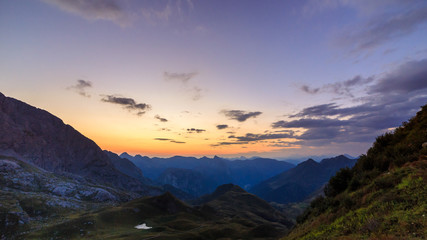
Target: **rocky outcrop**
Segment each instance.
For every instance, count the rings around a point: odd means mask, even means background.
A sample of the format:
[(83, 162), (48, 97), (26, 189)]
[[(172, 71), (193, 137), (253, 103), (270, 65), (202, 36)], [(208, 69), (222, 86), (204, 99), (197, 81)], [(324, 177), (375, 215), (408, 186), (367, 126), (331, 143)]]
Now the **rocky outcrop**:
[(149, 195), (160, 194), (159, 190), (151, 187), (132, 177), (126, 175), (117, 170), (107, 155), (91, 140), (84, 136), (69, 125), (63, 123), (63, 121), (46, 111), (31, 106), (25, 103), (15, 99), (7, 97), (0, 93), (0, 154), (19, 157), (18, 158), (29, 162), (51, 172), (69, 174), (81, 176), (97, 184), (108, 185), (124, 189), (138, 192), (143, 195)]

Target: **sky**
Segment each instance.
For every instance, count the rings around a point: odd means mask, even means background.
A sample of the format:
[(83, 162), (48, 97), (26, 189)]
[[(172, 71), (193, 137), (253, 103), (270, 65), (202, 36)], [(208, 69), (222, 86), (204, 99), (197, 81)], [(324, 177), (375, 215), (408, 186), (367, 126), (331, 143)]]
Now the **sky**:
[(222, 157), (253, 156), (284, 158), (317, 155), (349, 154), (355, 156), (365, 153), (377, 136), (392, 130), (411, 118), (427, 101), (427, 0), (309, 0), (281, 1), (219, 0), (215, 1), (195, 0), (19, 0), (0, 0), (0, 92), (52, 113), (97, 143), (100, 147), (111, 151), (162, 157), (180, 155), (201, 157), (217, 155)]

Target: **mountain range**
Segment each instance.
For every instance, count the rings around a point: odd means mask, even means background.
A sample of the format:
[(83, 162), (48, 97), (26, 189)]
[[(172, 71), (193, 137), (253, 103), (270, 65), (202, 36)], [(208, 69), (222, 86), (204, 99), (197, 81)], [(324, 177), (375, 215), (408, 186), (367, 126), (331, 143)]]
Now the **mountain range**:
[[(123, 152), (120, 157), (128, 159), (144, 172), (144, 175), (153, 181), (163, 184), (169, 184), (179, 188), (184, 189), (197, 196), (213, 191), (218, 186), (222, 184), (232, 183), (240, 186), (245, 189), (249, 189), (250, 187), (278, 174), (294, 167), (294, 165), (287, 162), (264, 158), (258, 158), (247, 160), (228, 160), (216, 156), (212, 158), (204, 157), (200, 158), (190, 157), (176, 156), (168, 158), (151, 158), (139, 155), (133, 156)], [(199, 181), (205, 183), (192, 188), (188, 183), (194, 182), (196, 176), (202, 176)]]

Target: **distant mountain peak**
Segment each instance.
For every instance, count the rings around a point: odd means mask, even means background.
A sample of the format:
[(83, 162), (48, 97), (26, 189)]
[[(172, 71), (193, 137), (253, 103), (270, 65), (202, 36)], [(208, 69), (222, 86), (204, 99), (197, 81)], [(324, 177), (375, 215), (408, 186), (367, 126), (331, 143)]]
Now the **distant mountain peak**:
[(320, 164), (314, 160), (310, 158), (311, 159), (305, 160), (307, 161), (302, 162), (296, 166), (312, 165), (315, 165)]

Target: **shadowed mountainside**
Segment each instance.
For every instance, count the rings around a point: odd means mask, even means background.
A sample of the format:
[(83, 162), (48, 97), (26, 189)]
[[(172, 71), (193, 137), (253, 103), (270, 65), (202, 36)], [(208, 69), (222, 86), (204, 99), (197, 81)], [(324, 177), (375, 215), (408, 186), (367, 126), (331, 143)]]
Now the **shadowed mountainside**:
[(151, 187), (134, 178), (120, 172), (114, 165), (106, 154), (91, 140), (81, 134), (69, 125), (64, 124), (63, 121), (48, 112), (31, 106), (25, 103), (15, 99), (7, 97), (0, 93), (0, 154), (15, 157), (22, 160), (27, 161), (48, 171), (59, 173), (66, 173), (81, 176), (95, 183), (99, 184), (108, 185), (124, 189), (138, 192), (144, 195), (161, 194), (159, 190)]
[(313, 193), (327, 183), (330, 177), (334, 175), (341, 168), (353, 166), (356, 160), (350, 159), (342, 155), (332, 158), (324, 159), (319, 163), (311, 159), (308, 160), (297, 165), (296, 167), (284, 172), (265, 181), (253, 187), (249, 192), (253, 193), (267, 201), (272, 202), (283, 203), (298, 202), (303, 201)]

